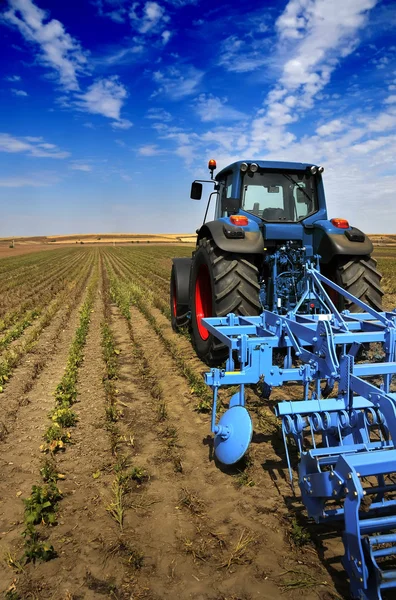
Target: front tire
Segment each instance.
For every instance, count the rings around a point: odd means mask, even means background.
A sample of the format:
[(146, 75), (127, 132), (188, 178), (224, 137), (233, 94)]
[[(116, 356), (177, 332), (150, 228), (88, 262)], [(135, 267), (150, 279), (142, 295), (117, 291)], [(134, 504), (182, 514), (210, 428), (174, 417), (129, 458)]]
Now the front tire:
[(190, 295), (191, 299), (191, 327), (193, 344), (199, 358), (211, 366), (221, 363), (228, 357), (228, 349), (203, 326), (202, 319), (206, 317), (215, 316), (220, 317), (232, 313), (245, 316), (258, 315), (261, 311), (259, 296), (258, 269), (249, 255), (238, 255), (221, 251), (211, 239), (204, 238), (199, 240), (198, 247), (193, 258)]

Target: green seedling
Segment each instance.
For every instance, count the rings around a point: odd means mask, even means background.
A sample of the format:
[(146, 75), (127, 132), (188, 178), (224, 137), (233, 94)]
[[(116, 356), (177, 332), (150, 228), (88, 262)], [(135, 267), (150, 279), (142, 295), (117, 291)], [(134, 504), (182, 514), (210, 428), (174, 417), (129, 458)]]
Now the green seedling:
[(25, 505), (25, 513), (24, 520), (27, 525), (32, 525), (42, 523), (50, 525), (55, 525), (57, 521), (56, 519), (57, 513), (57, 503), (62, 497), (62, 495), (55, 483), (51, 482), (42, 486), (37, 486), (33, 485), (31, 495), (23, 501)]

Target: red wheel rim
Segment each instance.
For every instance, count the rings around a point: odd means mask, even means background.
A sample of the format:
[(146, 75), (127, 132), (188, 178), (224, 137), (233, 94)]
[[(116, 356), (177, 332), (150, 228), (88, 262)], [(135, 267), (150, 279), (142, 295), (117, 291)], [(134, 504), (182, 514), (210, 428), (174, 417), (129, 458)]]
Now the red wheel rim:
[(176, 289), (176, 285), (175, 281), (173, 281), (172, 288), (172, 302), (173, 316), (176, 317), (177, 317), (177, 304)]
[(212, 296), (211, 283), (209, 271), (207, 265), (200, 265), (195, 284), (195, 308), (197, 328), (201, 338), (206, 341), (209, 336), (209, 332), (202, 323), (203, 318), (212, 316)]

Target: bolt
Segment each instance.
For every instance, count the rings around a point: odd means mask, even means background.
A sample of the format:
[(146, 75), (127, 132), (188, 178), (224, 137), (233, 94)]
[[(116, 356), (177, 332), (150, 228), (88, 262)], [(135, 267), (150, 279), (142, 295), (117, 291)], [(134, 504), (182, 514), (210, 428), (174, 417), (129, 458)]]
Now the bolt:
[(330, 478), (334, 477), (334, 471), (331, 471), (330, 474)]
[(305, 476), (303, 479), (304, 482), (308, 480), (307, 479)]
[(336, 496), (337, 495), (337, 491), (335, 489), (333, 492), (333, 496)]
[(359, 559), (358, 564), (359, 567), (360, 565), (361, 567), (362, 563)]
[(342, 480), (338, 480), (338, 483), (341, 487), (342, 483)]
[(362, 584), (363, 581), (363, 578), (361, 577), (360, 576), (359, 580)]
[(345, 493), (348, 494), (349, 492), (348, 488), (346, 486), (345, 488)]
[(358, 496), (358, 492), (356, 491), (354, 491), (354, 496), (357, 497)]
[(351, 561), (355, 560), (353, 559), (355, 558), (351, 555), (350, 559), (351, 557)]
[(309, 478), (308, 476), (307, 481), (310, 482), (310, 477)]
[(364, 496), (368, 493), (364, 490), (363, 493)]
[(352, 473), (348, 473), (348, 479), (352, 479)]
[(360, 473), (356, 473), (356, 475), (359, 479), (361, 477)]

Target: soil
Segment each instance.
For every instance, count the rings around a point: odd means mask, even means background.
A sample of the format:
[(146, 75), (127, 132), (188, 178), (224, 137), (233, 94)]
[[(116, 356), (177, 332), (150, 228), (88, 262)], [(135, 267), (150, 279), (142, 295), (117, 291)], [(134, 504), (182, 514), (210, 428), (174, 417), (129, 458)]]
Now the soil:
[[(177, 362), (150, 323), (133, 302), (129, 308), (130, 319), (125, 318), (109, 294), (111, 270), (101, 258), (96, 262), (100, 270), (82, 364), (78, 371), (77, 403), (73, 406), (79, 421), (71, 430), (71, 444), (54, 456), (57, 471), (64, 476), (58, 483), (62, 493), (55, 526), (38, 526), (57, 553), (57, 557), (47, 562), (19, 564), (24, 548), (24, 507), (22, 499), (30, 496), (32, 485), (41, 485), (40, 472), (44, 457), (40, 449), (54, 403), (54, 390), (62, 377), (80, 317), (79, 309), (86, 298), (88, 281), (83, 282), (42, 333), (34, 350), (26, 355), (1, 394), (0, 456), (2, 471), (0, 486), (0, 557), (0, 593), (9, 599), (70, 600), (92, 600), (106, 597), (121, 600), (175, 600), (229, 600), (278, 599), (332, 600), (349, 597), (349, 588), (340, 561), (343, 551), (340, 530), (315, 526), (307, 520), (298, 493), (290, 486), (283, 444), (272, 408), (276, 399), (299, 397), (300, 387), (286, 386), (274, 391), (270, 401), (264, 400), (252, 386), (247, 395), (255, 433), (247, 459), (228, 469), (215, 461), (208, 414), (197, 413), (197, 398)], [(118, 376), (116, 382), (119, 419), (109, 428), (106, 392), (103, 381), (107, 369), (102, 352), (102, 322), (107, 321), (115, 341)], [(204, 373), (208, 368), (198, 360), (187, 337), (173, 333), (168, 318), (154, 304), (149, 307), (163, 338), (175, 346), (195, 373)], [(121, 499), (122, 512), (121, 525), (110, 511), (114, 499), (116, 477), (136, 471), (143, 474), (141, 479), (130, 478)], [(153, 281), (164, 279), (161, 269), (169, 269), (170, 260), (156, 248), (152, 259), (159, 271)], [(112, 258), (118, 265), (117, 277), (133, 282), (133, 275), (114, 251)], [(105, 251), (93, 249), (97, 256), (105, 257)]]

